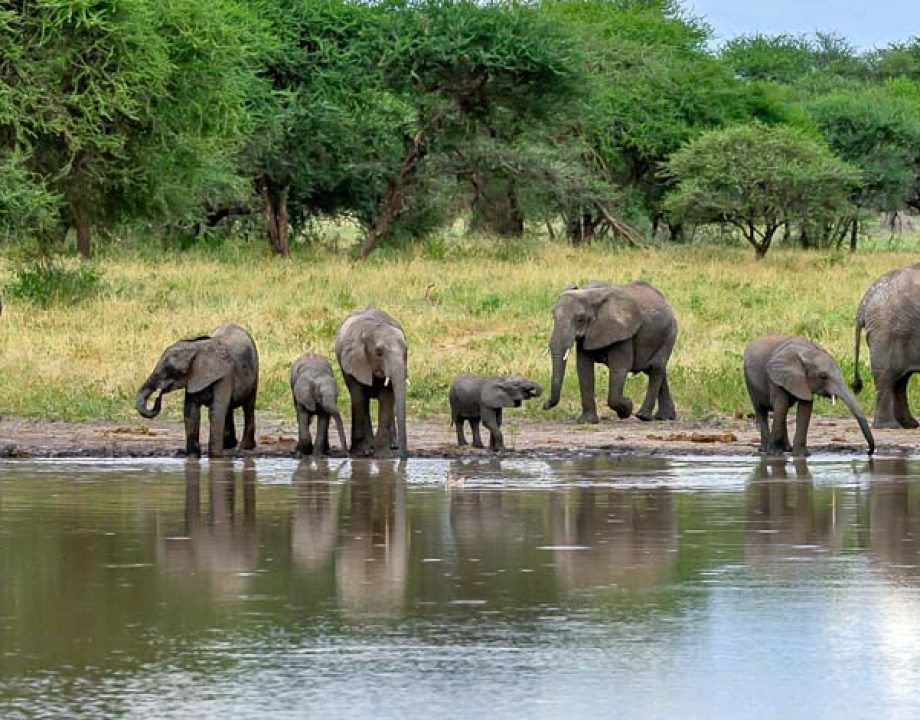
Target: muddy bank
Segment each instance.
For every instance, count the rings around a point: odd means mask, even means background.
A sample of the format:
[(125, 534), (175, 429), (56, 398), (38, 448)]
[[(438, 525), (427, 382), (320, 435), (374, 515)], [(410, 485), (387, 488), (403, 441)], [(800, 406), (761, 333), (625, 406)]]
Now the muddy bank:
[[(597, 426), (576, 425), (572, 421), (540, 422), (523, 419), (508, 419), (503, 427), (509, 456), (561, 456), (600, 453), (647, 455), (757, 455), (758, 435), (753, 421), (727, 418), (701, 422), (684, 421), (644, 423), (633, 418), (626, 420), (606, 418)], [(181, 421), (150, 421), (135, 423), (117, 423), (102, 421), (71, 423), (29, 418), (3, 417), (0, 421), (0, 457), (170, 457), (182, 455), (184, 436)], [(454, 430), (445, 420), (412, 420), (409, 426), (410, 454), (416, 457), (448, 457), (485, 455), (487, 450), (457, 447)], [(816, 419), (811, 424), (809, 446), (811, 452), (864, 455), (867, 448), (856, 424), (847, 419)], [(238, 456), (282, 457), (293, 456), (297, 432), (295, 423), (260, 417), (257, 421), (257, 450), (249, 452), (238, 452)], [(920, 431), (898, 430), (876, 430), (877, 453), (901, 455), (913, 453), (920, 447)], [(334, 454), (339, 454), (333, 438)], [(201, 436), (206, 443), (206, 428)]]

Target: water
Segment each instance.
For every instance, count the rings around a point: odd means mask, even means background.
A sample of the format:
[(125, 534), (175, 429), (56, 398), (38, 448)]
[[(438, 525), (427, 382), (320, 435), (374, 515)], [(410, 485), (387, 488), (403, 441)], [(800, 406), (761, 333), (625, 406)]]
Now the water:
[(508, 460), (351, 462), (15, 461), (0, 463), (0, 718), (35, 717), (584, 718), (916, 718), (920, 666), (920, 460), (820, 458), (771, 465), (746, 458)]

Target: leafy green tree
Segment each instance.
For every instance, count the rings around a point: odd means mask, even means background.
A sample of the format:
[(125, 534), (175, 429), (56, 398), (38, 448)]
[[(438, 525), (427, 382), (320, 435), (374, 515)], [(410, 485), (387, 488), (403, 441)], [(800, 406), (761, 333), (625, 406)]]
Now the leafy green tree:
[(168, 217), (190, 211), (214, 184), (232, 182), (231, 157), (249, 129), (247, 100), (252, 94), (262, 39), (257, 19), (231, 0), (38, 0), (7, 7), (0, 15), (0, 95), (7, 110), (0, 117), (0, 146), (13, 157), (22, 157), (22, 170), (60, 204), (56, 223), (59, 236), (70, 226), (76, 227), (78, 252), (86, 258), (91, 254), (91, 230), (125, 219)]
[(853, 209), (848, 197), (861, 179), (859, 171), (833, 155), (826, 145), (794, 128), (753, 123), (708, 132), (673, 154), (667, 164), (666, 173), (676, 181), (676, 186), (666, 199), (666, 208), (677, 220), (698, 224), (725, 224), (735, 227), (754, 248), (757, 259), (763, 259), (780, 230), (851, 216)]

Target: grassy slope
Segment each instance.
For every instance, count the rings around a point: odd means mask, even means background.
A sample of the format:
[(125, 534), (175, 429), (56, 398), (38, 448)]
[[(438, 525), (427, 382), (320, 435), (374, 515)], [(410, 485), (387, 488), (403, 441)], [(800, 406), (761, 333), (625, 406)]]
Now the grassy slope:
[[(669, 373), (680, 416), (697, 418), (748, 410), (740, 360), (746, 341), (770, 329), (806, 335), (825, 345), (839, 360), (848, 378), (852, 377), (852, 323), (857, 304), (866, 287), (884, 271), (916, 261), (915, 254), (904, 252), (865, 252), (852, 257), (774, 249), (765, 261), (755, 263), (748, 249), (677, 247), (645, 250), (573, 249), (557, 245), (496, 246), (473, 255), (437, 244), (408, 255), (380, 257), (363, 264), (320, 251), (306, 252), (287, 263), (265, 258), (260, 247), (213, 254), (193, 252), (159, 261), (111, 257), (97, 262), (105, 277), (105, 289), (95, 300), (43, 310), (9, 297), (0, 325), (0, 413), (70, 419), (139, 420), (133, 409), (134, 394), (165, 346), (176, 339), (206, 332), (222, 322), (235, 321), (251, 329), (262, 357), (259, 409), (280, 417), (293, 417), (288, 388), (289, 363), (308, 348), (332, 356), (336, 327), (350, 310), (373, 302), (402, 321), (410, 343), (410, 415), (446, 415), (447, 387), (458, 372), (521, 373), (548, 385), (550, 366), (544, 351), (551, 327), (550, 307), (566, 282), (599, 278), (619, 282), (643, 278), (665, 291), (675, 309), (681, 330)], [(560, 408), (545, 414), (535, 401), (523, 412), (545, 418), (574, 416), (577, 408), (576, 376), (571, 363)], [(630, 392), (638, 404), (644, 387), (644, 376), (630, 379)], [(167, 417), (180, 417), (180, 397), (166, 398)], [(868, 410), (873, 400), (871, 381), (860, 399)], [(598, 371), (598, 395), (602, 397), (607, 378)], [(832, 413), (829, 403), (819, 401), (818, 413)]]

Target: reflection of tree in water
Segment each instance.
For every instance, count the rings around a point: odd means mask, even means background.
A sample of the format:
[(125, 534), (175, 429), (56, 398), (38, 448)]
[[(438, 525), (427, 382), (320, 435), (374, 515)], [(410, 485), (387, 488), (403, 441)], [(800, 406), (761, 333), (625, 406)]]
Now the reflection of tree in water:
[(307, 572), (317, 571), (329, 561), (335, 548), (338, 535), (340, 505), (342, 488), (326, 458), (303, 459), (297, 466), (292, 481), (294, 492), (294, 505), (291, 534), (291, 550), (293, 562)]
[(880, 458), (871, 460), (870, 467), (871, 484), (868, 495), (868, 548), (871, 555), (884, 563), (885, 573), (914, 584), (920, 576), (920, 490), (915, 479), (920, 472), (920, 465), (905, 458)]
[(342, 500), (341, 541), (335, 557), (336, 577), (340, 607), (348, 613), (356, 615), (371, 613), (397, 614), (403, 609), (408, 573), (409, 534), (406, 510), (405, 464), (386, 460), (352, 460), (351, 477), (345, 488)]
[[(256, 472), (254, 462), (247, 458), (239, 474), (229, 460), (209, 460), (207, 477), (208, 501), (206, 512), (201, 509), (201, 466), (198, 460), (187, 460), (185, 467), (186, 488), (184, 518), (184, 537), (163, 537), (157, 547), (157, 564), (171, 574), (192, 574), (206, 578), (214, 595), (221, 599), (235, 599), (247, 589), (251, 579), (248, 574), (256, 569), (258, 560), (258, 539), (256, 533)], [(238, 509), (237, 484), (242, 488), (242, 510)]]

